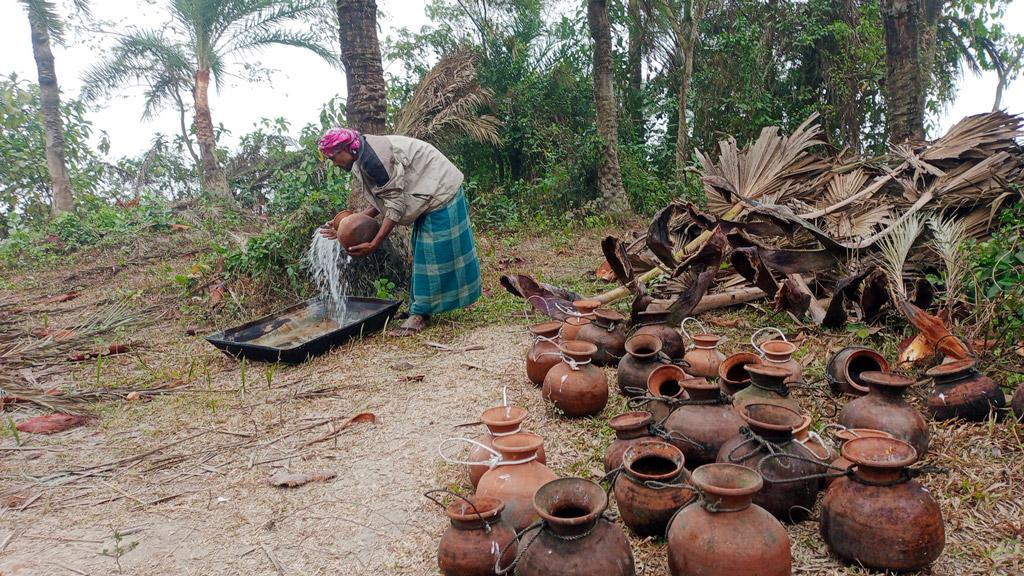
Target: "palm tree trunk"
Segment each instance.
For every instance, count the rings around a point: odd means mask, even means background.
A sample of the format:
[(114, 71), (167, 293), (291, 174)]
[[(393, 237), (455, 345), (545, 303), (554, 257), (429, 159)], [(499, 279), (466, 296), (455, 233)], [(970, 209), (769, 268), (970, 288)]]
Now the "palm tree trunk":
[(384, 134), (386, 127), (386, 86), (383, 74), (381, 54), (378, 40), (376, 19), (377, 7), (375, 0), (336, 0), (336, 8), (338, 16), (341, 59), (345, 69), (347, 84), (347, 118), (350, 127), (365, 133)]
[(628, 0), (627, 10), (628, 20), (628, 33), (627, 66), (629, 92), (626, 98), (627, 113), (629, 114), (631, 132), (636, 143), (642, 143), (646, 138), (646, 130), (643, 113), (642, 74), (644, 31), (643, 15), (638, 0)]
[(909, 140), (924, 140), (924, 125), (925, 79), (922, 74), (921, 57), (919, 42), (921, 38), (921, 0), (882, 0), (881, 7), (886, 49), (886, 78), (884, 87), (887, 107), (887, 129), (890, 142), (899, 143)]
[(676, 179), (682, 181), (685, 177), (686, 164), (690, 157), (688, 138), (689, 126), (687, 116), (688, 96), (693, 70), (693, 60), (696, 46), (699, 41), (699, 26), (708, 6), (708, 0), (691, 0), (685, 3), (682, 23), (678, 29), (680, 54), (682, 62), (682, 66), (678, 99), (678, 118), (676, 152)]
[(600, 162), (598, 182), (603, 208), (614, 218), (621, 218), (629, 212), (628, 199), (622, 183), (617, 144), (617, 133), (618, 129), (617, 108), (613, 85), (612, 45), (607, 0), (587, 0), (587, 15), (590, 34), (594, 40), (593, 69), (594, 93), (597, 111), (597, 128), (602, 141), (603, 154)]
[(48, 170), (52, 186), (52, 214), (57, 215), (74, 210), (74, 200), (66, 162), (64, 132), (60, 106), (59, 87), (57, 81), (54, 59), (50, 45), (50, 37), (45, 23), (36, 16), (33, 10), (29, 10), (29, 16), (33, 53), (37, 68), (40, 91), (40, 103), (44, 124), (45, 152)]
[(216, 143), (208, 97), (210, 70), (201, 69), (196, 71), (194, 93), (196, 133), (202, 165), (202, 183), (203, 189), (216, 199), (234, 201), (229, 189), (226, 175), (220, 165), (216, 155)]

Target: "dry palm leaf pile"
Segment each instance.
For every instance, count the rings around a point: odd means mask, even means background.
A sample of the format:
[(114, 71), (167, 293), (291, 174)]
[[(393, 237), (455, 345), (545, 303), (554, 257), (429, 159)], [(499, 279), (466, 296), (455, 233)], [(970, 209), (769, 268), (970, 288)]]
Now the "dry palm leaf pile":
[[(830, 149), (822, 139), (814, 114), (787, 136), (768, 126), (752, 144), (741, 149), (733, 137), (720, 141), (717, 158), (698, 152), (698, 169), (708, 201), (704, 209), (680, 199), (656, 214), (646, 234), (628, 242), (610, 235), (601, 243), (607, 261), (602, 270), (623, 287), (596, 297), (606, 304), (632, 294), (634, 311), (667, 309), (676, 323), (686, 316), (712, 308), (769, 297), (776, 309), (833, 329), (854, 319), (871, 323), (893, 306), (921, 332), (926, 344), (958, 359), (969, 353), (964, 343), (949, 334), (944, 320), (963, 312), (965, 264), (962, 252), (965, 241), (989, 236), (1000, 208), (1019, 199), (1024, 176), (1024, 151), (1016, 139), (1023, 135), (1021, 116), (995, 112), (966, 117), (932, 143), (894, 146), (885, 156), (866, 158)], [(550, 316), (565, 318), (576, 295), (522, 275), (502, 278), (504, 286)], [(946, 276), (943, 305), (936, 315), (926, 312), (935, 302), (936, 290), (925, 278), (929, 271)]]

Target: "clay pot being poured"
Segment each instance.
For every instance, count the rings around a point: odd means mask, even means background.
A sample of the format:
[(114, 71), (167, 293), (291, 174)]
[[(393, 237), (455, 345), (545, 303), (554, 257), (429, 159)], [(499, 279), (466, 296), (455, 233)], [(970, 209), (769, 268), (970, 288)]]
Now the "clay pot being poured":
[(925, 568), (941, 555), (945, 539), (942, 516), (938, 504), (929, 492), (906, 474), (905, 468), (917, 460), (917, 453), (911, 445), (900, 440), (885, 438), (859, 438), (848, 442), (842, 447), (842, 456), (855, 464), (851, 476), (836, 479), (825, 493), (820, 520), (820, 530), (822, 537), (834, 553), (848, 563), (872, 569), (903, 572)]
[(926, 454), (929, 443), (929, 433), (927, 424), (922, 415), (903, 398), (907, 389), (916, 382), (913, 378), (893, 373), (873, 372), (864, 372), (861, 376), (869, 388), (869, 394), (849, 402), (839, 414), (838, 423), (845, 428), (867, 428), (889, 432), (894, 438), (910, 443), (920, 455)]
[(355, 213), (350, 210), (343, 210), (338, 212), (329, 225), (336, 231), (340, 222), (345, 218)]
[(627, 397), (632, 397), (643, 395), (646, 391), (646, 384), (650, 373), (658, 367), (664, 365), (660, 358), (660, 354), (662, 350), (662, 341), (656, 336), (649, 334), (636, 334), (627, 340), (625, 344), (626, 355), (619, 361), (617, 369), (617, 381), (620, 392)]
[(792, 568), (790, 541), (786, 530), (771, 514), (752, 502), (752, 498), (762, 489), (762, 478), (757, 472), (741, 466), (729, 464), (708, 464), (697, 468), (691, 475), (691, 481), (702, 493), (701, 499), (682, 508), (670, 523), (667, 536), (669, 568), (672, 576), (790, 576)]
[(762, 363), (761, 357), (756, 354), (748, 352), (741, 352), (730, 355), (720, 364), (718, 374), (720, 388), (724, 394), (733, 395), (750, 385), (750, 374), (746, 371), (746, 366), (758, 364)]
[(543, 444), (543, 438), (537, 435), (528, 433), (519, 433), (508, 436), (495, 438), (492, 447), (501, 454), (501, 461), (482, 476), (477, 487), (477, 497), (499, 497), (505, 504), (505, 517), (515, 530), (521, 530), (532, 523), (536, 518), (532, 502), (534, 495), (539, 488), (556, 477), (553, 472), (537, 460), (537, 452)]
[[(481, 415), (481, 419), (488, 432), (477, 440), (481, 444), (488, 447), (474, 446), (467, 459), (468, 462), (487, 462), (491, 460), (494, 454), (486, 448), (493, 448), (494, 439), (499, 437), (512, 435), (521, 431), (521, 425), (528, 415), (525, 409), (515, 406), (499, 406), (485, 410)], [(476, 488), (483, 474), (487, 472), (489, 468), (488, 464), (468, 465), (468, 473), (471, 484)], [(537, 452), (537, 460), (542, 464), (546, 462), (543, 441)]]
[[(844, 429), (837, 431), (834, 435), (840, 444), (840, 449), (847, 442), (854, 439), (863, 437), (892, 438), (892, 435), (887, 432), (863, 428), (856, 428), (854, 429)], [(846, 459), (841, 454), (830, 463), (833, 468), (847, 469), (852, 463)], [(826, 485), (830, 485), (836, 478), (828, 476), (825, 480)]]
[(338, 239), (342, 246), (347, 250), (354, 246), (372, 241), (376, 236), (379, 230), (380, 225), (376, 220), (362, 213), (354, 213), (340, 220), (337, 225), (337, 233)]
[(842, 349), (831, 358), (826, 368), (826, 378), (834, 394), (844, 394), (862, 396), (868, 393), (868, 388), (861, 377), (861, 373), (873, 371), (888, 372), (889, 366), (885, 358), (875, 351), (869, 348), (857, 346), (850, 346)]
[(737, 411), (742, 412), (742, 408), (749, 404), (756, 403), (768, 403), (787, 407), (796, 412), (802, 412), (798, 403), (795, 399), (789, 397), (789, 389), (786, 381), (792, 373), (788, 370), (778, 365), (768, 364), (749, 364), (744, 367), (751, 379), (750, 385), (733, 395), (733, 404)]
[[(639, 442), (627, 448), (623, 456), (623, 470), (616, 477), (614, 483), (614, 493), (620, 516), (628, 528), (639, 537), (663, 536), (670, 520), (678, 509), (692, 500), (696, 494), (686, 485), (687, 481), (683, 453), (677, 448), (664, 442), (653, 440)], [(653, 488), (647, 483), (660, 483)]]
[(676, 401), (684, 399), (686, 393), (682, 386), (682, 382), (690, 377), (683, 369), (675, 365), (668, 364), (657, 367), (650, 373), (647, 383), (647, 395), (653, 399), (647, 402), (643, 408), (651, 413), (656, 424), (662, 423), (676, 406)]
[(524, 576), (635, 576), (634, 562), (628, 539), (621, 529), (602, 515), (608, 504), (605, 490), (596, 483), (579, 478), (562, 478), (548, 483), (538, 490), (534, 499), (535, 512), (546, 522), (535, 532), (524, 534), (522, 547), (529, 545), (522, 553), (515, 568), (514, 574)]
[(691, 469), (703, 464), (714, 462), (723, 444), (736, 435), (738, 429), (744, 425), (744, 421), (728, 402), (722, 396), (719, 386), (702, 378), (692, 378), (680, 382), (689, 400), (694, 404), (681, 404), (668, 416), (663, 425), (664, 429), (670, 434), (668, 441), (681, 450), (685, 457), (687, 467)]
[(548, 370), (558, 364), (561, 360), (558, 348), (559, 342), (558, 335), (562, 326), (561, 322), (553, 321), (533, 325), (528, 328), (534, 338), (534, 343), (527, 353), (526, 362), (527, 375), (531, 382), (538, 386), (542, 385)]
[(939, 365), (928, 370), (926, 374), (934, 380), (934, 386), (928, 397), (927, 405), (930, 415), (937, 420), (962, 419), (970, 421), (983, 421), (989, 417), (990, 411), (1005, 407), (1006, 399), (999, 385), (976, 370), (974, 359), (965, 359)]
[(599, 309), (594, 312), (595, 317), (589, 324), (582, 326), (576, 336), (577, 340), (593, 343), (597, 346), (597, 351), (593, 354), (592, 361), (599, 366), (614, 365), (625, 355), (625, 347), (626, 335), (623, 325), (625, 317), (616, 311), (607, 309)]
[(680, 360), (685, 353), (685, 343), (680, 333), (673, 327), (668, 325), (669, 311), (646, 311), (638, 313), (636, 328), (632, 334), (637, 335), (651, 335), (657, 337), (662, 343), (662, 352), (669, 358), (673, 360)]
[(609, 420), (608, 425), (614, 430), (616, 435), (605, 451), (604, 468), (606, 473), (622, 465), (622, 457), (626, 449), (641, 441), (658, 439), (650, 433), (650, 427), (653, 422), (653, 418), (650, 412), (642, 411), (636, 411), (617, 415)]
[(562, 356), (561, 362), (549, 370), (544, 380), (543, 389), (543, 399), (552, 402), (566, 417), (579, 417), (592, 416), (601, 412), (607, 403), (609, 394), (607, 378), (603, 371), (590, 362), (598, 347), (591, 343), (578, 340), (563, 342), (559, 349)]
[(515, 544), (511, 544), (515, 537), (515, 531), (503, 518), (504, 504), (499, 498), (475, 496), (455, 500), (446, 507), (446, 513), (451, 523), (443, 534), (438, 549), (438, 566), (443, 576), (492, 576), (501, 550), (506, 550), (502, 559), (505, 564), (513, 559), (517, 550)]

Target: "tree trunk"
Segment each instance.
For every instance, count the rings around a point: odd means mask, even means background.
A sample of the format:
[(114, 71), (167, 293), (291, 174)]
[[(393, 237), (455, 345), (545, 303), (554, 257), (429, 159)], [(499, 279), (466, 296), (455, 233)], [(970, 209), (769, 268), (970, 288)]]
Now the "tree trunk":
[(602, 140), (603, 153), (600, 162), (598, 185), (602, 199), (603, 208), (615, 218), (623, 218), (629, 211), (628, 199), (622, 183), (617, 145), (617, 108), (613, 84), (612, 46), (607, 0), (587, 0), (587, 16), (590, 33), (594, 41), (593, 64), (594, 93), (597, 111), (597, 126), (599, 135)]
[(208, 97), (210, 70), (197, 70), (195, 77), (196, 81), (194, 92), (196, 138), (199, 146), (199, 151), (202, 164), (202, 188), (214, 198), (221, 200), (233, 201), (227, 180), (226, 175), (220, 165), (216, 155), (216, 143)]
[(685, 168), (690, 156), (688, 137), (689, 125), (686, 114), (687, 110), (689, 89), (693, 71), (693, 60), (696, 46), (699, 41), (699, 25), (707, 8), (708, 0), (689, 0), (685, 5), (683, 19), (677, 31), (681, 62), (680, 81), (678, 96), (678, 117), (676, 151), (676, 179), (682, 181), (685, 177)]
[(634, 142), (641, 143), (646, 140), (646, 130), (643, 112), (642, 75), (644, 34), (645, 24), (638, 0), (629, 0), (627, 5), (628, 17), (628, 42), (627, 57), (628, 91), (626, 103)]
[(373, 134), (384, 134), (386, 129), (386, 86), (383, 74), (381, 54), (377, 35), (376, 0), (336, 0), (336, 6), (339, 22), (341, 58), (346, 73), (347, 89), (347, 118), (349, 126), (361, 132)]
[(910, 140), (919, 141), (924, 139), (924, 111), (926, 78), (922, 74), (920, 43), (921, 37), (921, 0), (882, 0), (881, 7), (886, 49), (886, 71), (885, 90), (887, 113), (887, 130), (890, 142), (901, 143)]
[(45, 23), (35, 16), (33, 10), (28, 10), (33, 53), (37, 68), (40, 91), (40, 105), (43, 117), (46, 161), (52, 186), (52, 201), (51, 208), (53, 215), (74, 211), (74, 201), (66, 161), (64, 132), (60, 106), (60, 99), (54, 60), (50, 45), (50, 37)]

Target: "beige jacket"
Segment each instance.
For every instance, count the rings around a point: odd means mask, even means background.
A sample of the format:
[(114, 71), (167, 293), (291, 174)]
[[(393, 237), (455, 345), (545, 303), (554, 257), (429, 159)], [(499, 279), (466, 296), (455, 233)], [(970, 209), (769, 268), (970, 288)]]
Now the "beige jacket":
[(407, 137), (394, 135), (385, 136), (365, 135), (366, 141), (376, 154), (391, 178), (384, 186), (378, 186), (364, 170), (358, 158), (353, 166), (353, 173), (357, 178), (365, 196), (384, 216), (402, 225), (410, 225), (421, 215), (442, 207), (452, 200), (462, 185), (464, 177), (460, 170), (430, 143)]

